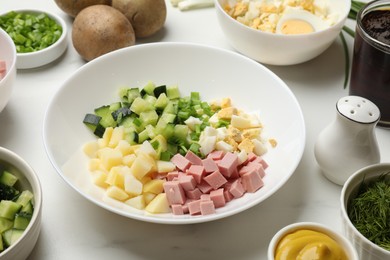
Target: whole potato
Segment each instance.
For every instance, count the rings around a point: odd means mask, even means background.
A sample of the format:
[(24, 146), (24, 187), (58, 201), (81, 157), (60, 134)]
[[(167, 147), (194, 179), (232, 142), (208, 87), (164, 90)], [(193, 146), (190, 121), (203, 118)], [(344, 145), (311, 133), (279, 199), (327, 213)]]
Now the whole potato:
[(165, 22), (167, 14), (165, 0), (112, 0), (112, 6), (122, 12), (128, 18), (134, 29), (137, 38), (147, 37), (155, 33), (162, 28)]
[(89, 61), (99, 56), (118, 49), (134, 45), (135, 43), (135, 36), (133, 28), (129, 21), (121, 12), (110, 6), (104, 5), (94, 5), (84, 9), (76, 16), (73, 24), (72, 37), (73, 46), (80, 55), (87, 61)]
[(111, 5), (111, 0), (55, 0), (55, 2), (61, 10), (68, 14), (69, 16), (74, 17), (83, 9), (89, 6), (94, 5), (102, 4), (105, 5)]

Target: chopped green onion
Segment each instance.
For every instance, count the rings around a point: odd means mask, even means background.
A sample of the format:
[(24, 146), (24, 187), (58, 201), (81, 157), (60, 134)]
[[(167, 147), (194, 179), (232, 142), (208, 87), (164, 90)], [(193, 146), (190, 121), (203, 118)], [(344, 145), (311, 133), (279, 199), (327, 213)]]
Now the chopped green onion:
[(51, 18), (45, 13), (36, 14), (36, 13), (21, 12), (11, 11), (4, 15), (0, 16), (0, 27), (8, 33), (14, 42), (18, 53), (24, 53), (38, 51), (47, 48), (56, 42), (62, 36), (62, 27), (55, 20)]

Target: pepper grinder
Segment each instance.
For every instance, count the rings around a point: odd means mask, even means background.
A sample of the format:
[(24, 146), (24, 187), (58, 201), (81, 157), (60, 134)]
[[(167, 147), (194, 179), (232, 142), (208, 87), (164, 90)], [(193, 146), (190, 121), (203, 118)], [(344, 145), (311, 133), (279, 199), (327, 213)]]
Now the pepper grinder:
[(369, 100), (358, 96), (348, 96), (340, 99), (336, 104), (336, 108), (337, 112), (335, 120), (320, 133), (316, 141), (314, 149), (315, 157), (324, 175), (331, 181), (339, 185), (343, 185), (350, 175), (359, 169), (372, 164), (379, 163), (380, 159), (380, 155), (375, 133), (375, 127), (380, 118), (380, 112), (377, 106)]

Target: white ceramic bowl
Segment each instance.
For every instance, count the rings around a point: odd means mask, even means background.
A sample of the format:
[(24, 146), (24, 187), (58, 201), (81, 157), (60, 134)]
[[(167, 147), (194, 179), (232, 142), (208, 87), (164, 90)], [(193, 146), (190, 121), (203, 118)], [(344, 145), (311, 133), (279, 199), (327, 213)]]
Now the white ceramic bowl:
[[(344, 185), (341, 192), (341, 210), (342, 224), (343, 230), (347, 238), (353, 243), (357, 250), (359, 255), (362, 260), (379, 260), (390, 259), (390, 251), (384, 249), (369, 240), (360, 233), (355, 227), (348, 216), (348, 212), (347, 209), (350, 202), (357, 194), (358, 187), (359, 187), (363, 180), (368, 183), (379, 177), (382, 174), (390, 171), (390, 163), (381, 163), (377, 164), (374, 164), (363, 168), (357, 171), (351, 176), (347, 180)], [(390, 174), (386, 177), (390, 178)]]
[(10, 171), (18, 177), (18, 188), (23, 189), (21, 190), (28, 189), (34, 194), (34, 212), (31, 221), (21, 237), (20, 237), (18, 241), (0, 253), (0, 259), (5, 260), (19, 260), (26, 259), (33, 249), (34, 248), (40, 233), (41, 225), (42, 203), (42, 194), (41, 185), (38, 176), (27, 162), (15, 153), (7, 149), (0, 147), (0, 169), (4, 170), (5, 169)]
[(12, 10), (16, 12), (27, 13), (45, 13), (51, 18), (57, 22), (61, 26), (63, 31), (61, 36), (55, 43), (48, 47), (44, 49), (35, 52), (25, 53), (17, 53), (17, 60), (16, 65), (17, 69), (29, 69), (39, 67), (47, 64), (54, 61), (62, 55), (65, 51), (68, 45), (67, 36), (67, 25), (63, 19), (59, 16), (57, 14), (46, 11), (31, 9), (21, 9), (17, 10)]
[(0, 60), (4, 60), (6, 63), (6, 74), (4, 78), (0, 79), (0, 112), (2, 111), (8, 102), (11, 96), (16, 76), (16, 51), (15, 46), (11, 38), (5, 31), (0, 28)]
[(267, 255), (269, 260), (275, 260), (275, 250), (278, 245), (280, 240), (285, 236), (296, 231), (303, 229), (307, 229), (317, 231), (325, 234), (329, 236), (337, 242), (344, 250), (347, 256), (347, 259), (352, 260), (359, 260), (358, 254), (352, 244), (343, 236), (337, 232), (322, 224), (311, 222), (301, 222), (297, 223), (294, 223), (284, 227), (275, 234), (271, 240), (268, 249)]
[[(178, 43), (155, 43), (133, 46), (107, 54), (83, 66), (62, 85), (51, 101), (46, 112), (43, 129), (44, 143), (49, 159), (57, 171), (69, 185), (89, 200), (104, 208), (121, 215), (140, 220), (159, 223), (183, 224), (210, 221), (238, 213), (263, 201), (280, 188), (294, 172), (301, 158), (305, 143), (305, 125), (300, 107), (294, 95), (282, 80), (265, 67), (237, 53), (201, 45)], [(277, 140), (278, 144), (275, 149), (270, 149), (264, 158), (271, 165), (267, 170), (264, 187), (257, 191), (230, 202), (224, 207), (218, 208), (216, 214), (204, 216), (174, 216), (170, 214), (159, 214), (153, 215), (121, 205), (109, 205), (102, 200), (102, 191), (91, 184), (88, 171), (86, 169), (87, 161), (81, 150), (82, 145), (95, 138), (82, 122), (85, 114), (97, 107), (118, 100), (118, 89), (123, 86), (144, 86), (149, 79), (157, 84), (178, 85), (182, 95), (187, 96), (193, 91), (200, 91), (202, 100), (209, 101), (216, 98), (231, 97), (234, 104), (246, 111), (260, 111), (262, 120), (265, 127), (264, 131)]]
[(234, 0), (215, 0), (215, 7), (218, 19), (221, 29), (232, 46), (239, 52), (259, 62), (272, 65), (289, 65), (298, 64), (307, 61), (316, 57), (326, 50), (334, 41), (338, 36), (345, 22), (350, 9), (351, 4), (351, 0), (329, 0), (332, 8), (338, 10), (339, 14), (339, 21), (331, 27), (317, 32), (307, 34), (295, 35), (284, 35), (265, 32), (251, 28), (237, 21), (227, 14), (223, 8), (228, 3), (234, 2)]

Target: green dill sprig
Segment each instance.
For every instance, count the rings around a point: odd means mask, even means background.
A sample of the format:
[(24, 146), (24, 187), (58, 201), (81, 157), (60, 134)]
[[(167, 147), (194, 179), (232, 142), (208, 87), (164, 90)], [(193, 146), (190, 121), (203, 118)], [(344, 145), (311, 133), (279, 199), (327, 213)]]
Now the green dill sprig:
[(348, 215), (352, 223), (361, 234), (374, 243), (383, 248), (390, 251), (390, 179), (385, 177), (390, 176), (390, 173), (385, 173), (379, 177), (376, 181), (367, 182), (363, 180), (358, 190), (356, 197), (351, 200), (348, 209)]

